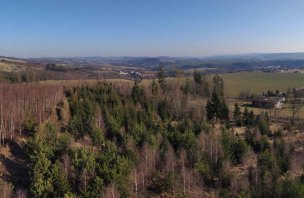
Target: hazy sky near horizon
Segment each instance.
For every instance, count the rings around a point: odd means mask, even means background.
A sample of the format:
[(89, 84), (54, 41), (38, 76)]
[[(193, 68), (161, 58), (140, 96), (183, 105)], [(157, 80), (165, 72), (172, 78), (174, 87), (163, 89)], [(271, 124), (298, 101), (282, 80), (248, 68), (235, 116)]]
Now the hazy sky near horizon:
[(1, 0), (0, 5), (0, 55), (20, 57), (106, 56), (205, 56), (225, 54), (236, 54), (266, 52), (304, 52), (304, 0), (298, 0), (202, 0), (25, 0)]

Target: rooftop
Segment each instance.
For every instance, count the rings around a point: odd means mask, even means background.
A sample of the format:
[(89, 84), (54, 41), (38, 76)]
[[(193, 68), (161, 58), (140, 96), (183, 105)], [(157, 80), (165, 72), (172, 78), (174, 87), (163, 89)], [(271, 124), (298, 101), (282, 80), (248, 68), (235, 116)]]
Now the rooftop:
[(252, 99), (252, 101), (265, 102), (272, 102), (276, 103), (280, 101), (286, 99), (283, 97), (273, 97), (259, 96), (255, 97), (257, 98)]

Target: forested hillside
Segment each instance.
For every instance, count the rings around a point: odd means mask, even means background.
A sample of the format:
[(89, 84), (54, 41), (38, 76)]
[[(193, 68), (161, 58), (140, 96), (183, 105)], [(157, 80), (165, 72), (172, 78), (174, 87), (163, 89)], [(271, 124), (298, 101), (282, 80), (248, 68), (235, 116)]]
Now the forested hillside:
[[(303, 173), (295, 175), (292, 168), (296, 158), (294, 145), (285, 141), (282, 131), (270, 130), (270, 120), (266, 112), (257, 115), (246, 109), (242, 113), (237, 103), (232, 113), (228, 108), (224, 96), (224, 83), (220, 76), (214, 75), (212, 82), (208, 81), (200, 73), (195, 72), (193, 78), (170, 83), (165, 79), (161, 69), (158, 75), (158, 80), (153, 80), (149, 86), (142, 87), (137, 81), (132, 85), (101, 82), (91, 85), (67, 86), (69, 87), (24, 84), (12, 85), (2, 85), (0, 89), (1, 149), (1, 168), (3, 173), (0, 188), (1, 197), (63, 197), (67, 198), (78, 197), (300, 197), (304, 195)], [(236, 131), (241, 127), (245, 128), (244, 134)]]

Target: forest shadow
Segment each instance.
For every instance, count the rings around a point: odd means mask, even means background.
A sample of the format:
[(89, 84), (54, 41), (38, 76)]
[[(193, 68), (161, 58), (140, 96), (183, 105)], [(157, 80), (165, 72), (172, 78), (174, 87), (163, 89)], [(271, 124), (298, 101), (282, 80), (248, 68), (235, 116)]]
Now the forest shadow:
[(0, 156), (0, 160), (6, 170), (3, 174), (2, 177), (5, 181), (12, 183), (14, 187), (21, 187), (26, 188), (29, 184), (29, 171), (25, 161), (26, 159), (26, 155), (23, 148), (18, 144), (15, 142), (9, 142), (8, 145), (10, 149), (11, 153), (11, 157), (7, 157), (2, 154)]
[(249, 107), (253, 108), (256, 107), (251, 104), (247, 103), (245, 104), (240, 105), (243, 107)]

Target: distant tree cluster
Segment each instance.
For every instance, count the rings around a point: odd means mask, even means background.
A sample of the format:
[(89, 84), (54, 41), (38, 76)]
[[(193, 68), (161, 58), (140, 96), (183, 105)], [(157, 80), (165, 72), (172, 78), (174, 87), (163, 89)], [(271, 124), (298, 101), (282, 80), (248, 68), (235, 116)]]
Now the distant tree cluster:
[(273, 97), (286, 96), (286, 95), (283, 91), (282, 93), (278, 90), (277, 90), (274, 92), (270, 90), (266, 91), (268, 92), (263, 92), (263, 94), (261, 95), (268, 97)]
[(25, 70), (7, 74), (7, 79), (12, 83), (23, 83), (40, 81), (51, 80), (57, 80), (70, 79), (70, 77), (66, 75), (64, 74), (66, 73), (50, 70), (41, 70), (28, 68)]
[(46, 65), (46, 70), (55, 71), (64, 72), (68, 71), (66, 70), (68, 69), (62, 66), (57, 66), (59, 65), (49, 63), (49, 64)]

